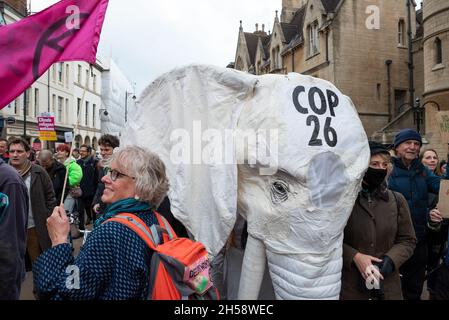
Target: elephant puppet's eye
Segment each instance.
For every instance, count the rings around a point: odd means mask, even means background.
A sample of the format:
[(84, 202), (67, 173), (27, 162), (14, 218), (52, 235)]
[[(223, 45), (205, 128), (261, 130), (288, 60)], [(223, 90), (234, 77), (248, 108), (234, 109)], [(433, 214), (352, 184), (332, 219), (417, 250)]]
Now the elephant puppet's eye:
[(273, 204), (285, 202), (288, 198), (288, 193), (289, 191), (288, 186), (285, 182), (279, 181), (272, 183), (271, 192)]

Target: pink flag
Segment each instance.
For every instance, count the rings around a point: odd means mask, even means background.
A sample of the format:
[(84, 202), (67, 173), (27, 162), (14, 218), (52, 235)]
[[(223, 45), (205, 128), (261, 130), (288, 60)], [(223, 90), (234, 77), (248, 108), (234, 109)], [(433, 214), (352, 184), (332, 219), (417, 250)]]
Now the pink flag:
[(86, 61), (92, 63), (96, 63), (96, 53), (100, 35), (108, 4), (108, 0), (63, 0), (38, 13), (25, 18), (15, 23), (0, 27), (0, 110), (12, 101), (36, 81), (53, 63), (65, 61)]

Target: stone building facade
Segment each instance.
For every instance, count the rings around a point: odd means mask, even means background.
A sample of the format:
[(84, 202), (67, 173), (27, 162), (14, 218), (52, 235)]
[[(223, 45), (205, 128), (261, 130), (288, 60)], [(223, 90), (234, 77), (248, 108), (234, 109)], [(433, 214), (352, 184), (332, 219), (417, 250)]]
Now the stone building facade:
[[(345, 94), (351, 97), (358, 110), (368, 136), (385, 127), (404, 110), (409, 100), (407, 22), (407, 10), (406, 1), (364, 0), (283, 0), (280, 20), (276, 14), (272, 32), (268, 35), (257, 30), (253, 33), (244, 32), (241, 25), (234, 64), (236, 69), (259, 74), (296, 72), (321, 78), (332, 82)], [(416, 34), (416, 11), (412, 10), (412, 31), (414, 39)], [(408, 125), (414, 125), (410, 119)]]
[(449, 1), (445, 0), (427, 0), (423, 2), (423, 37), (422, 41), (423, 51), (424, 87), (422, 98), (425, 109), (425, 127), (426, 137), (432, 147), (437, 150), (441, 158), (445, 158), (448, 151), (447, 141), (442, 141), (442, 137), (439, 133), (440, 129), (436, 120), (435, 115), (438, 110), (445, 111), (449, 111)]
[[(35, 149), (47, 148), (54, 150), (56, 143), (65, 143), (64, 133), (73, 131), (78, 121), (78, 112), (80, 120), (78, 130), (74, 133), (76, 146), (86, 144), (97, 148), (97, 142), (101, 134), (100, 110), (102, 106), (102, 68), (101, 64), (97, 59), (97, 63), (90, 68), (89, 64), (85, 62), (66, 62), (56, 63), (35, 82), (22, 94), (6, 106), (0, 111), (0, 136), (8, 139), (15, 136), (23, 136), (26, 129), (26, 138)], [(0, 23), (10, 24), (28, 16), (27, 0), (0, 0)], [(55, 128), (58, 140), (54, 142), (39, 141), (37, 118), (41, 113), (49, 113), (55, 116)], [(9, 123), (5, 120), (15, 119), (15, 123)], [(87, 83), (86, 93), (84, 87)], [(26, 124), (24, 127), (24, 119), (26, 119)]]

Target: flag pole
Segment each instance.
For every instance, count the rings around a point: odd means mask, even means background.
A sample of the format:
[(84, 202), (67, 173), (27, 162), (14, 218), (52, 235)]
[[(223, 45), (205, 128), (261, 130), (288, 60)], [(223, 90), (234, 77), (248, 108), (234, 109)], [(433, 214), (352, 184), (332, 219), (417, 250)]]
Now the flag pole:
[[(77, 119), (73, 132), (73, 136), (75, 136), (75, 132), (80, 129), (79, 128), (81, 112), (82, 109), (84, 104), (85, 96), (87, 90), (89, 78), (87, 77), (86, 76), (86, 80), (81, 101), (80, 107), (77, 113)], [(61, 199), (60, 206), (62, 206), (64, 202), (64, 198), (65, 192), (67, 185), (68, 176), (69, 172), (69, 168), (67, 166), (66, 170), (66, 174), (65, 176)], [(68, 159), (66, 161), (71, 159), (73, 151), (73, 140), (74, 138), (75, 137), (72, 137), (72, 141), (70, 144), (70, 151)], [(92, 75), (93, 71), (92, 64), (90, 64), (90, 72)]]

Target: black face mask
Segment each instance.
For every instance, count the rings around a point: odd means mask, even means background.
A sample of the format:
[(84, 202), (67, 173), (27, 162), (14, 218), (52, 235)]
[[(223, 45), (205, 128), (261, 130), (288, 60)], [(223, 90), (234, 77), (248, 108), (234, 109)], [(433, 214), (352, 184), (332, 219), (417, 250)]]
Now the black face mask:
[(376, 169), (369, 167), (367, 172), (365, 174), (363, 180), (362, 187), (370, 192), (374, 191), (375, 190), (383, 183), (385, 178), (387, 174), (387, 170), (385, 169)]

